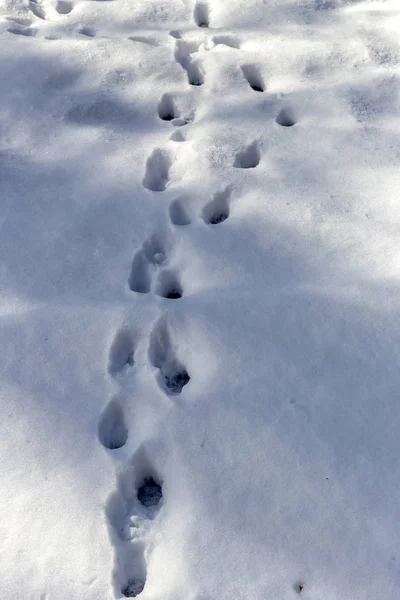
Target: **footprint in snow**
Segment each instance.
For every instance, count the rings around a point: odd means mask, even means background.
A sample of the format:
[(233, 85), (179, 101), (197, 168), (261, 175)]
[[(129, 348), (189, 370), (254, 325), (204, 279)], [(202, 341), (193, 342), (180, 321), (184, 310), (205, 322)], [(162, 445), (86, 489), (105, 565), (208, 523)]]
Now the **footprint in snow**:
[(169, 152), (156, 148), (147, 160), (146, 164), (145, 175), (142, 182), (144, 187), (150, 191), (161, 192), (165, 191), (169, 180), (169, 171), (172, 164), (172, 158)]
[(229, 217), (230, 211), (230, 199), (232, 191), (231, 187), (227, 187), (226, 189), (216, 193), (211, 201), (203, 207), (202, 218), (206, 224), (215, 225), (222, 223)]
[(294, 112), (292, 108), (286, 107), (282, 108), (276, 118), (276, 121), (280, 126), (285, 127), (291, 127), (295, 125), (297, 121), (296, 120)]
[(261, 155), (258, 143), (255, 141), (247, 147), (241, 151), (237, 153), (234, 163), (235, 168), (247, 169), (257, 167), (261, 159)]
[(167, 299), (174, 300), (182, 298), (183, 294), (183, 289), (177, 273), (176, 271), (170, 270), (164, 270), (159, 273), (158, 279), (156, 285), (155, 292), (160, 296)]
[(199, 63), (193, 60), (191, 55), (198, 50), (198, 44), (190, 44), (178, 38), (175, 45), (175, 61), (187, 72), (188, 83), (193, 86), (201, 86), (204, 82), (204, 75)]
[(253, 64), (246, 64), (241, 66), (242, 72), (250, 87), (255, 91), (260, 92), (264, 92), (265, 88), (265, 84), (260, 72), (257, 66)]
[(145, 555), (147, 550), (146, 535), (162, 507), (163, 496), (162, 479), (149, 458), (147, 450), (142, 447), (136, 453), (131, 462), (119, 476), (117, 489), (108, 500), (106, 511), (110, 538), (115, 550), (115, 565), (113, 575), (113, 584), (116, 597), (122, 597), (133, 598), (139, 596), (144, 590), (147, 578), (147, 567)]
[(55, 7), (56, 10), (59, 15), (65, 15), (70, 14), (73, 9), (73, 3), (68, 0), (57, 0)]
[(191, 224), (191, 219), (189, 210), (188, 205), (188, 201), (186, 197), (179, 197), (172, 201), (169, 207), (169, 214), (170, 220), (173, 225), (180, 226), (185, 226)]
[(224, 45), (230, 48), (236, 49), (240, 49), (241, 45), (241, 43), (239, 39), (233, 36), (227, 35), (220, 35), (218, 36), (214, 36), (213, 41), (214, 45)]
[(149, 356), (151, 364), (158, 369), (157, 380), (162, 390), (169, 395), (179, 395), (183, 389), (190, 381), (190, 377), (186, 368), (179, 360), (176, 355), (171, 339), (166, 319), (162, 318), (156, 325), (151, 336), (149, 350)]
[(209, 10), (207, 4), (204, 2), (197, 2), (195, 6), (194, 13), (194, 18), (195, 22), (198, 27), (209, 28)]
[(117, 398), (113, 398), (107, 405), (104, 410), (99, 421), (98, 434), (99, 441), (106, 449), (113, 450), (121, 448), (126, 444), (128, 437), (128, 429), (125, 418), (124, 409), (121, 400)]

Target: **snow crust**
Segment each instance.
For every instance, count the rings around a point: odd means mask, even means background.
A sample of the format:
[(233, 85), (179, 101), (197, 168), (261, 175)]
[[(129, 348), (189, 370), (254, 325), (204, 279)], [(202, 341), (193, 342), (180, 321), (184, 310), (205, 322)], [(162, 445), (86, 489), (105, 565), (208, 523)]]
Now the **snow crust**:
[(0, 4), (0, 137), (1, 225), (0, 312), (1, 332), (0, 399), (0, 600), (112, 600), (135, 596), (143, 600), (396, 600), (399, 596), (400, 248), (399, 244), (400, 8), (396, 0), (207, 0), (125, 0), (103, 1), (3, 0)]

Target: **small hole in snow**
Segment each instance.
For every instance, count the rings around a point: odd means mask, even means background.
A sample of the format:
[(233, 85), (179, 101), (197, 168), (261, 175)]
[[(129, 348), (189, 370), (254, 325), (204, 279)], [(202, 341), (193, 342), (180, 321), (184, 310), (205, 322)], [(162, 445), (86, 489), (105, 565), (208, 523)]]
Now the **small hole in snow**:
[(153, 477), (144, 478), (144, 482), (138, 490), (137, 497), (143, 506), (148, 507), (152, 507), (158, 505), (162, 497), (162, 488), (160, 484), (155, 481)]
[(224, 213), (215, 213), (210, 219), (210, 224), (214, 224), (213, 225), (222, 223), (224, 221), (228, 218), (228, 214)]
[(125, 586), (120, 590), (124, 597), (133, 598), (139, 595), (143, 590), (145, 586), (145, 581), (142, 579), (130, 579)]
[(170, 376), (164, 374), (165, 384), (168, 390), (173, 394), (180, 394), (184, 386), (190, 381), (190, 377), (187, 371), (182, 371)]
[(172, 290), (168, 292), (167, 293), (165, 297), (168, 299), (180, 299), (182, 296), (181, 292), (175, 289)]

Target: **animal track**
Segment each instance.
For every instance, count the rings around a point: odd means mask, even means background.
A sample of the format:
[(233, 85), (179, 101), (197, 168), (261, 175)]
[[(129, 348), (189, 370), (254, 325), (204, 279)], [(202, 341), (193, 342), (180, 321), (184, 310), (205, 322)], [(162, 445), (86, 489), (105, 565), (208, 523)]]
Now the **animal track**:
[(57, 0), (56, 6), (55, 7), (58, 14), (62, 15), (66, 15), (70, 13), (73, 9), (73, 3), (68, 0)]
[(295, 117), (294, 112), (291, 108), (285, 107), (287, 108), (282, 108), (276, 118), (276, 122), (280, 125), (284, 127), (291, 127), (297, 123), (295, 122), (297, 122)]
[(108, 371), (114, 377), (130, 367), (133, 367), (134, 363), (134, 341), (132, 333), (128, 328), (122, 328), (117, 334), (110, 348)]
[(230, 209), (229, 202), (232, 190), (228, 187), (228, 188), (215, 194), (213, 200), (208, 203), (203, 209), (202, 214), (203, 219), (207, 224), (216, 225), (221, 223), (228, 218), (230, 213)]
[(162, 271), (159, 275), (156, 288), (156, 293), (161, 296), (168, 299), (180, 299), (183, 294), (183, 290), (180, 282), (176, 272), (168, 270), (169, 271)]
[(128, 39), (135, 42), (141, 43), (155, 47), (159, 45), (157, 41), (153, 38), (151, 38), (143, 36), (132, 36), (128, 38)]
[(32, 13), (37, 17), (43, 20), (46, 20), (46, 13), (44, 8), (41, 3), (36, 0), (30, 0), (29, 4), (29, 8)]
[(170, 121), (178, 117), (179, 115), (172, 96), (168, 93), (164, 93), (159, 103), (158, 108), (158, 114), (161, 120)]
[(118, 449), (124, 446), (128, 438), (128, 429), (125, 420), (123, 408), (116, 398), (109, 402), (104, 410), (99, 422), (98, 435), (100, 443), (106, 448), (111, 450)]
[(113, 581), (115, 596), (131, 598), (138, 596), (145, 589), (147, 574), (147, 568), (145, 554), (151, 523), (157, 516), (162, 506), (162, 480), (149, 459), (146, 450), (142, 447), (136, 453), (131, 462), (119, 476), (117, 482), (117, 490), (108, 500), (106, 511), (111, 542), (115, 548), (115, 564), (113, 576)]
[(84, 26), (77, 32), (88, 37), (93, 38), (97, 35), (96, 34), (95, 30), (89, 27)]
[(237, 153), (234, 164), (235, 167), (245, 169), (251, 168), (255, 168), (260, 162), (261, 156), (258, 144), (255, 140), (253, 143), (243, 150)]
[(18, 35), (29, 37), (34, 37), (36, 34), (36, 30), (32, 28), (28, 27), (23, 28), (17, 27), (10, 27), (7, 31), (13, 34)]
[(166, 260), (166, 248), (164, 243), (162, 239), (159, 235), (154, 234), (145, 241), (143, 245), (143, 250), (146, 257), (148, 261), (154, 265), (159, 266), (163, 264)]
[(128, 281), (130, 290), (135, 292), (142, 293), (148, 293), (150, 290), (150, 282), (151, 284), (149, 266), (143, 251), (142, 248), (135, 253), (134, 258), (132, 264), (131, 272)]
[(198, 63), (193, 61), (191, 54), (198, 51), (197, 45), (193, 46), (189, 45), (188, 43), (178, 39), (175, 46), (175, 58), (178, 63), (187, 73), (188, 81), (190, 85), (197, 86), (203, 85), (204, 81), (204, 76)]
[(186, 199), (182, 197), (174, 200), (170, 205), (169, 209), (169, 213), (170, 219), (172, 224), (179, 226), (185, 226), (190, 224), (191, 220), (187, 206)]
[(241, 44), (239, 40), (235, 37), (233, 36), (222, 35), (218, 36), (213, 37), (213, 43), (216, 45), (223, 45), (236, 49), (240, 49)]
[(143, 179), (143, 186), (152, 191), (161, 192), (165, 190), (169, 179), (169, 172), (172, 162), (170, 155), (166, 151), (159, 149), (155, 149), (149, 158), (147, 159), (145, 175)]
[(156, 325), (151, 336), (149, 351), (149, 357), (152, 364), (159, 370), (158, 377), (158, 382), (161, 388), (169, 395), (177, 395), (181, 393), (183, 388), (190, 381), (190, 377), (185, 367), (176, 357), (171, 341), (166, 320), (163, 317)]
[(240, 66), (244, 76), (253, 90), (259, 92), (264, 92), (265, 88), (265, 84), (257, 66), (253, 64), (248, 64)]
[(197, 26), (207, 28), (209, 27), (209, 12), (207, 4), (203, 2), (198, 2), (195, 7), (194, 12), (194, 19)]

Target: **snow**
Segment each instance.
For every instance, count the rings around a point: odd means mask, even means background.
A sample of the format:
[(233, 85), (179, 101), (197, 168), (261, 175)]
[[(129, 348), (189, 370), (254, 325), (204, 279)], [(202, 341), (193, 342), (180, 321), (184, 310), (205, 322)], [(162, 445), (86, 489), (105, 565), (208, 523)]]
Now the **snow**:
[(3, 0), (0, 6), (1, 65), (0, 84), (1, 269), (0, 276), (1, 363), (0, 478), (0, 600), (113, 600), (135, 596), (143, 600), (357, 600), (398, 598), (400, 521), (399, 486), (399, 275), (400, 5), (395, 0), (205, 0), (68, 1)]

